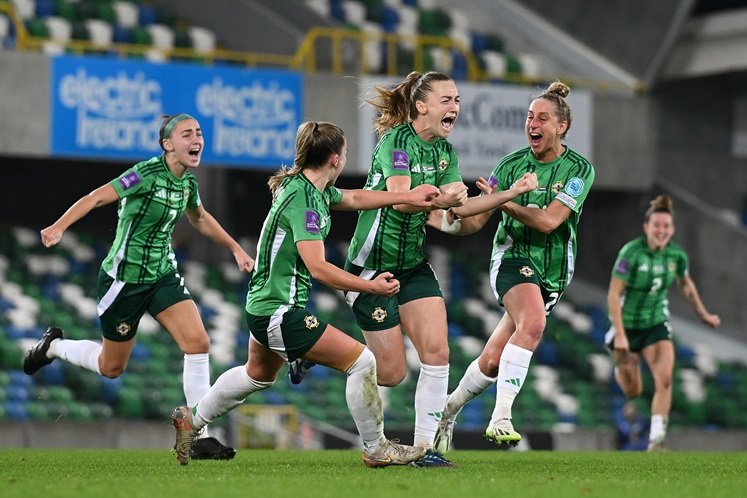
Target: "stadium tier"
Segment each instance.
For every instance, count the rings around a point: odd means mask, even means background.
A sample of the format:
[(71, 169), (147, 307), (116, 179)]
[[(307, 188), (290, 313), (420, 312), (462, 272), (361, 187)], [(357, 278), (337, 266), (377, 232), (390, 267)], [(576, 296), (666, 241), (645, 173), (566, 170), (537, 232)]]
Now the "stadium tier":
[[(68, 232), (57, 249), (43, 249), (36, 232), (22, 226), (0, 230), (0, 420), (46, 421), (59, 419), (90, 420), (118, 417), (165, 420), (173, 407), (184, 403), (181, 384), (182, 356), (168, 334), (147, 314), (141, 323), (128, 371), (113, 381), (57, 360), (30, 377), (21, 371), (22, 352), (36, 341), (49, 324), (60, 326), (71, 339), (100, 339), (94, 296), (98, 266), (107, 250), (106, 243), (89, 234)], [(550, 318), (527, 381), (533, 388), (523, 390), (514, 408), (514, 420), (525, 430), (547, 431), (563, 427), (610, 428), (624, 400), (612, 377), (612, 362), (602, 343), (608, 324), (605, 310), (594, 308), (583, 309), (562, 301)], [(679, 344), (671, 424), (675, 427), (737, 428), (747, 426), (747, 369), (741, 364), (715, 361), (706, 351), (697, 351)], [(447, 294), (451, 356), (450, 389), (454, 387), (501, 316), (486, 282), (481, 262), (462, 252), (434, 247), (429, 256)], [(224, 369), (244, 363), (248, 336), (242, 315), (248, 276), (242, 276), (232, 263), (207, 265), (189, 258), (188, 251), (178, 256), (187, 285), (196, 300), (212, 342), (210, 354), (214, 380)], [(306, 417), (344, 427), (353, 425), (345, 406), (343, 374), (317, 366), (300, 385), (293, 385), (282, 375), (273, 389), (254, 394), (247, 403), (277, 405), (292, 404)], [(412, 406), (418, 367), (417, 356), (410, 350), (410, 374), (403, 384), (383, 391), (388, 428), (411, 428), (414, 416)], [(317, 285), (311, 308), (322, 318), (361, 337), (349, 310), (339, 294)], [(459, 430), (481, 430), (491, 415), (495, 389), (468, 404), (459, 418)], [(639, 407), (643, 413), (653, 391), (649, 374), (644, 376), (644, 392)], [(346, 247), (331, 243), (327, 252), (335, 263), (341, 264)]]

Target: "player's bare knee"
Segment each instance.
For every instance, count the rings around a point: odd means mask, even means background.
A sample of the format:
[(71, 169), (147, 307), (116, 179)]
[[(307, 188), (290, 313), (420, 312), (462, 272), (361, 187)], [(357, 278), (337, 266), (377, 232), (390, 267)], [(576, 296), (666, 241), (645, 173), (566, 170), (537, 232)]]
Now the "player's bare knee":
[(100, 368), (101, 375), (107, 378), (112, 379), (118, 378), (120, 376), (124, 373), (126, 366), (117, 365), (115, 366), (99, 365), (99, 370)]
[(642, 393), (642, 386), (638, 385), (631, 386), (622, 386), (623, 395), (628, 399), (633, 399), (639, 397)]
[(381, 370), (382, 365), (377, 363), (377, 385), (384, 387), (393, 387), (400, 384), (405, 378), (407, 373), (405, 368), (397, 368), (396, 370), (388, 369)]

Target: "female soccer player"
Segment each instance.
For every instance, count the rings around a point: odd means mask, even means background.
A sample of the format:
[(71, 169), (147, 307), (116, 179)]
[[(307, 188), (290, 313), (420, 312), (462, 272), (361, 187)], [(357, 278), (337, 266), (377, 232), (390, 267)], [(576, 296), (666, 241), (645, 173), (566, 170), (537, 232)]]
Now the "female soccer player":
[[(100, 269), (98, 280), (98, 312), (101, 324), (102, 342), (64, 339), (62, 329), (50, 327), (35, 346), (25, 354), (24, 371), (30, 376), (57, 357), (108, 378), (116, 378), (125, 371), (134, 345), (139, 322), (146, 310), (168, 331), (184, 354), (183, 385), (187, 403), (196, 403), (210, 388), (209, 347), (210, 341), (195, 304), (178, 271), (171, 240), (176, 223), (184, 212), (196, 230), (231, 251), (240, 270), (250, 273), (255, 262), (201, 204), (197, 180), (191, 171), (199, 166), (204, 144), (202, 131), (198, 122), (186, 113), (166, 117), (160, 129), (161, 155), (137, 164), (113, 180), (76, 201), (55, 223), (41, 231), (42, 242), (47, 248), (56, 245), (68, 228), (95, 208), (118, 201), (118, 223), (114, 242)], [(205, 431), (192, 447), (193, 458), (231, 459), (236, 451), (223, 445)]]
[(636, 398), (642, 391), (640, 365), (641, 355), (645, 360), (653, 376), (655, 389), (651, 404), (651, 418), (648, 451), (663, 450), (672, 398), (672, 377), (675, 359), (668, 305), (668, 289), (675, 280), (685, 299), (703, 322), (714, 328), (720, 325), (720, 317), (710, 313), (703, 304), (695, 284), (688, 272), (688, 257), (683, 248), (671, 241), (675, 231), (672, 199), (665, 195), (660, 195), (652, 201), (644, 216), (643, 229), (644, 235), (625, 244), (617, 256), (608, 290), (608, 310), (612, 325), (605, 338), (615, 360), (615, 377), (626, 398)]
[[(486, 438), (498, 444), (517, 445), (522, 436), (512, 426), (512, 405), (526, 378), (532, 354), (540, 342), (546, 323), (546, 317), (557, 303), (573, 276), (575, 265), (577, 227), (583, 203), (594, 180), (594, 169), (588, 160), (562, 143), (571, 126), (571, 110), (565, 98), (571, 89), (561, 82), (554, 82), (530, 102), (524, 129), (530, 145), (510, 154), (500, 161), (487, 182), (481, 180), (478, 184), (483, 192), (490, 192), (494, 187), (506, 188), (525, 178), (527, 173), (536, 174), (537, 188), (499, 206), (502, 216), (494, 238), (490, 267), (490, 280), (495, 296), (505, 312), (478, 358), (471, 363), (455, 391), (450, 394), (435, 439), (434, 448), (444, 453), (450, 449), (455, 420), (463, 405), (497, 382), (497, 398), (491, 419), (485, 433)], [(461, 208), (452, 208), (452, 212), (460, 218), (458, 227), (448, 229), (461, 234), (471, 233), (483, 227), (492, 214), (493, 203), (478, 198)], [(437, 228), (442, 222), (435, 215)]]
[(332, 288), (392, 297), (400, 290), (400, 283), (391, 272), (383, 272), (371, 279), (358, 278), (326, 261), (324, 241), (330, 229), (330, 209), (355, 210), (377, 209), (387, 205), (409, 205), (421, 209), (430, 207), (440, 190), (430, 185), (398, 192), (380, 192), (368, 190), (340, 190), (333, 186), (346, 164), (347, 145), (342, 130), (333, 124), (308, 122), (299, 127), (296, 142), (296, 158), (292, 169), (281, 168), (269, 181), (274, 201), (263, 226), (258, 245), (257, 267), (251, 279), (246, 308), (246, 318), (250, 334), (248, 364), (230, 369), (220, 376), (204, 398), (194, 407), (177, 407), (173, 415), (176, 437), (177, 458), (182, 465), (189, 462), (189, 448), (195, 431), (241, 404), (247, 396), (272, 385), (284, 363), (302, 359), (347, 373), (346, 399), (350, 412), (363, 441), (363, 462), (370, 467), (407, 464), (424, 457), (426, 449), (401, 445), (385, 438), (383, 430), (383, 411), (376, 384), (377, 367), (374, 356), (365, 346), (347, 334), (321, 320), (306, 308), (312, 278)]
[[(409, 337), (419, 356), (420, 372), (416, 387), (414, 445), (430, 449), (447, 396), (449, 369), (446, 309), (439, 284), (425, 254), (425, 225), (429, 214), (421, 208), (396, 205), (360, 213), (346, 262), (346, 271), (365, 279), (372, 279), (383, 272), (394, 274), (401, 286), (400, 292), (392, 296), (382, 296), (364, 292), (348, 292), (346, 296), (367, 343), (376, 358), (378, 370), (378, 385), (395, 386), (405, 378), (407, 369), (403, 332)], [(376, 87), (378, 98), (370, 102), (379, 112), (375, 128), (380, 138), (374, 152), (365, 189), (375, 191), (406, 192), (415, 186), (427, 184), (439, 187), (441, 193), (433, 207), (446, 209), (462, 205), (467, 197), (467, 188), (462, 182), (456, 152), (447, 139), (455, 124), (459, 113), (460, 98), (454, 81), (446, 75), (435, 72), (411, 72), (405, 80), (391, 89)]]

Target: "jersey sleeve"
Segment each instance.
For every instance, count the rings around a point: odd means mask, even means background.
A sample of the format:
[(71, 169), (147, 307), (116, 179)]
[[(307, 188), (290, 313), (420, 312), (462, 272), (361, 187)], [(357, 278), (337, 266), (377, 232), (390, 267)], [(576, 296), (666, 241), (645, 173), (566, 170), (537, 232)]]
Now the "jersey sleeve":
[(410, 176), (410, 158), (406, 150), (394, 147), (393, 133), (387, 133), (381, 138), (373, 159), (375, 164), (382, 172), (385, 179), (391, 176)]
[(683, 278), (689, 274), (689, 259), (687, 255), (683, 250), (680, 255), (678, 259), (676, 273), (677, 277)]
[(625, 282), (627, 282), (630, 276), (631, 271), (634, 266), (634, 252), (630, 249), (630, 245), (627, 244), (620, 250), (613, 266), (612, 276), (617, 278)]
[(329, 205), (334, 205), (338, 204), (342, 202), (343, 196), (343, 192), (335, 186), (330, 186), (325, 191), (325, 197), (327, 198)]
[(201, 205), (201, 199), (199, 193), (198, 180), (193, 176), (191, 183), (189, 195), (187, 202), (187, 209), (194, 209)]
[(498, 163), (491, 173), (488, 178), (488, 185), (492, 188), (497, 188), (497, 190), (504, 190), (508, 187), (503, 183), (507, 183), (505, 178), (501, 178), (501, 172), (505, 163), (506, 163), (506, 157)]
[(580, 212), (583, 204), (593, 183), (595, 177), (595, 173), (593, 167), (587, 163), (580, 172), (576, 173), (568, 179), (563, 187), (554, 198), (576, 213)]
[(292, 233), (294, 243), (306, 240), (324, 240), (321, 228), (321, 217), (319, 211), (310, 206), (304, 202), (304, 196), (300, 195), (296, 195), (290, 206), (285, 209), (283, 213), (284, 223)]
[(110, 183), (117, 193), (118, 197), (121, 198), (132, 195), (142, 190), (146, 182), (139, 170), (134, 166), (123, 173), (118, 177), (112, 180)]

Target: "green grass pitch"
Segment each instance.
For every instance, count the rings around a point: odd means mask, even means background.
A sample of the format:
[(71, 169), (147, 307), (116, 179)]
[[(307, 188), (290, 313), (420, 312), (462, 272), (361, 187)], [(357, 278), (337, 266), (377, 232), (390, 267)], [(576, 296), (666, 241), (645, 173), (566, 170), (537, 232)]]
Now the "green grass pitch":
[(193, 461), (187, 466), (180, 466), (168, 450), (87, 450), (0, 449), (0, 497), (74, 497), (78, 498), (197, 497), (201, 498), (256, 497), (266, 498), (275, 497), (311, 498), (316, 497), (430, 497), (601, 497), (692, 497), (705, 498), (747, 496), (747, 452), (664, 452), (660, 453), (512, 451), (454, 451), (448, 455), (458, 466), (454, 468), (426, 468), (392, 467), (370, 470), (362, 463), (360, 452), (344, 450), (310, 451), (241, 450), (233, 461)]

